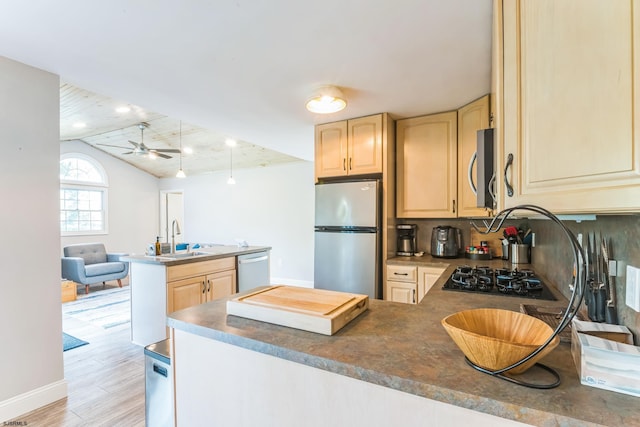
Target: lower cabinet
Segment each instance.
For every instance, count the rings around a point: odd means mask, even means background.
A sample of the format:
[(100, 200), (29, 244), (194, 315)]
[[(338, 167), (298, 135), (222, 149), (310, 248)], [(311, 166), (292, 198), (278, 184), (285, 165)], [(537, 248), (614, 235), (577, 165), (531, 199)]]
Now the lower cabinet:
[(386, 299), (390, 301), (414, 304), (420, 303), (426, 294), (444, 271), (446, 269), (438, 267), (416, 266), (411, 266), (395, 264), (387, 264), (386, 291)]
[(230, 295), (236, 292), (236, 280), (235, 257), (227, 258), (168, 267), (167, 272), (167, 313), (169, 313)]

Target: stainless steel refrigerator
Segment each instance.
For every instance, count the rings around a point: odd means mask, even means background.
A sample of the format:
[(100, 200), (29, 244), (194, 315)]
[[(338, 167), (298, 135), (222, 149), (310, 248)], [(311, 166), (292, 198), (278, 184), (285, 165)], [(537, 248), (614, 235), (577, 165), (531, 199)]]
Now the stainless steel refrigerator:
[(316, 184), (315, 191), (314, 288), (342, 291), (367, 295), (371, 298), (382, 298), (380, 266), (381, 250), (380, 225), (380, 180), (369, 179), (357, 181)]

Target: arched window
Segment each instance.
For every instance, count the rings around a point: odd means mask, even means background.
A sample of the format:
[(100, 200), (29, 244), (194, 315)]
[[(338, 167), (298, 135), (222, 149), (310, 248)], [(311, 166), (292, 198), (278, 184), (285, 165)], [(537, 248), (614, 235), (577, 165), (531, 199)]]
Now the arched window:
[(107, 176), (101, 165), (95, 160), (88, 156), (78, 153), (68, 153), (62, 155), (60, 161), (60, 227), (62, 236), (79, 235), (106, 234), (108, 230), (107, 225), (107, 193), (108, 187)]

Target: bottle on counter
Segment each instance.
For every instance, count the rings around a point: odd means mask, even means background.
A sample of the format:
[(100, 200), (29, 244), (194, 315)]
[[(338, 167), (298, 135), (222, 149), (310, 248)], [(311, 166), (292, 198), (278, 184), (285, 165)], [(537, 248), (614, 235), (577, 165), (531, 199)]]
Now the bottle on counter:
[(159, 236), (157, 236), (155, 246), (155, 255), (157, 256), (161, 255), (161, 245), (159, 241)]

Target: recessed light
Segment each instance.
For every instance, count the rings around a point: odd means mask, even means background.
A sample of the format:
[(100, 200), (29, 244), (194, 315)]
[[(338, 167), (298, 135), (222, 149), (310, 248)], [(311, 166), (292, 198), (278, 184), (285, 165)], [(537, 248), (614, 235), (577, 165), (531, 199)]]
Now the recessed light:
[(231, 139), (226, 139), (225, 143), (227, 144), (225, 145), (232, 147), (236, 146), (237, 142), (235, 140)]
[(116, 112), (121, 113), (127, 113), (131, 111), (131, 108), (128, 106), (120, 106), (115, 109)]
[(193, 153), (193, 149), (190, 147), (184, 147), (183, 150), (185, 154), (191, 154)]
[(86, 127), (86, 123), (82, 122), (74, 122), (72, 126), (79, 129), (84, 128)]

